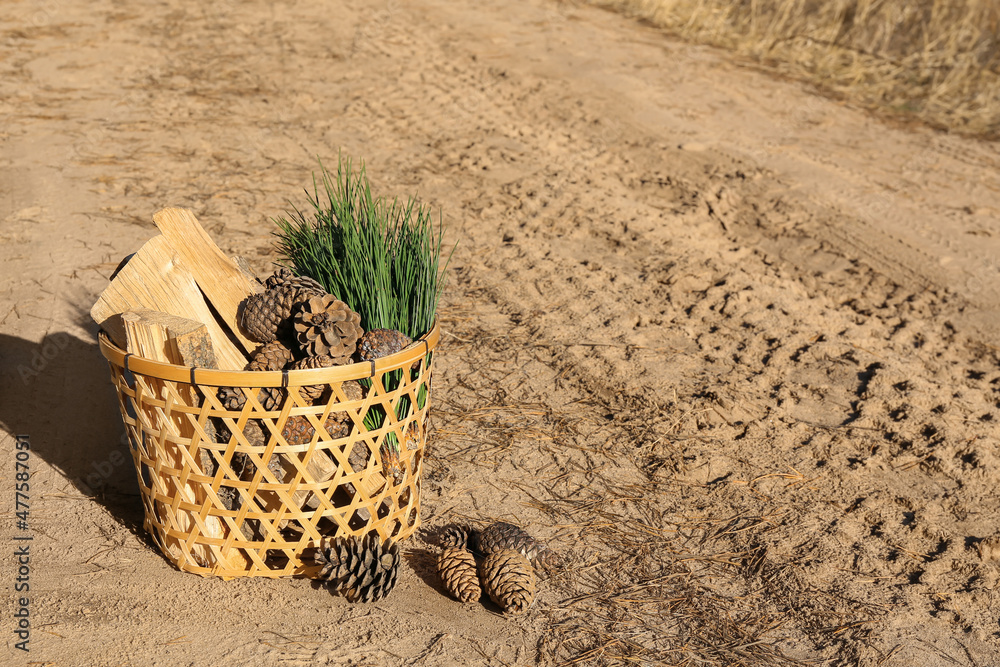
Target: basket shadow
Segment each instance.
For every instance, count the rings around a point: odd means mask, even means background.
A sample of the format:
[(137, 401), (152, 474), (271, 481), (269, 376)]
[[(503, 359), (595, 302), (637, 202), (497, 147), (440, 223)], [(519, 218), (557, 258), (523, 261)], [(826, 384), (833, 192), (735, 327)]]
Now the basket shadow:
[(66, 332), (48, 333), (40, 343), (0, 333), (0, 380), (4, 394), (0, 402), (0, 426), (12, 436), (26, 435), (30, 438), (31, 452), (58, 470), (64, 476), (64, 484), (57, 485), (52, 491), (83, 495), (105, 507), (116, 520), (142, 539), (152, 545), (143, 528), (143, 510), (134, 468), (109, 371), (96, 343), (79, 339)]

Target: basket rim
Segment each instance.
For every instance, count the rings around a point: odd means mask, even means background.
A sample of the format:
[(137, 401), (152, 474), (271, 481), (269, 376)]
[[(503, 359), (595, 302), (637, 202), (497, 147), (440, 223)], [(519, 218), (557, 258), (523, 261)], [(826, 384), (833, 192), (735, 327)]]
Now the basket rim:
[(100, 351), (109, 363), (130, 372), (159, 379), (198, 385), (254, 387), (275, 387), (292, 386), (297, 387), (370, 378), (380, 373), (404, 368), (418, 361), (435, 348), (440, 338), (439, 322), (436, 318), (431, 330), (417, 339), (404, 350), (372, 361), (325, 368), (278, 371), (241, 371), (184, 366), (157, 361), (126, 352), (113, 343), (104, 331), (100, 331), (98, 337)]

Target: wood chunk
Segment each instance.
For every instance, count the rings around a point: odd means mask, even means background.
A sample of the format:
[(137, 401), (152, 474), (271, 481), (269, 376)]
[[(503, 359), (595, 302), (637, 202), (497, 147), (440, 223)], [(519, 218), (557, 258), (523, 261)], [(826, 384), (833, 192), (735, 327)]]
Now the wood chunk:
[[(184, 360), (177, 351), (183, 346), (202, 350), (201, 360), (210, 360), (213, 356), (206, 326), (201, 323), (159, 312), (144, 309), (124, 312), (119, 317), (125, 331), (126, 351), (156, 361), (184, 365)], [(219, 546), (197, 545), (191, 548), (191, 556), (201, 567), (212, 567), (218, 564), (229, 569), (245, 569), (251, 563), (241, 551), (231, 548), (224, 553)], [(177, 394), (171, 396), (171, 386), (164, 381), (146, 376), (137, 376), (137, 381), (144, 383), (149, 392), (166, 401), (182, 402), (189, 405), (197, 405), (200, 400), (195, 387), (182, 384), (175, 385)], [(190, 439), (195, 435), (195, 428), (186, 414), (176, 413), (164, 424), (159, 412), (151, 408), (146, 416), (152, 424), (157, 424), (177, 438)], [(164, 476), (159, 480), (167, 494), (179, 496), (183, 501), (203, 506), (207, 499), (203, 490), (191, 484), (179, 484), (177, 478)], [(169, 467), (180, 469), (184, 466), (184, 450), (168, 437), (161, 448), (157, 441), (152, 443)], [(225, 538), (228, 530), (219, 517), (207, 516), (199, 527), (202, 533), (211, 538)], [(191, 531), (200, 520), (195, 512), (178, 509), (174, 515), (177, 529), (184, 532)], [(167, 536), (166, 547), (177, 557), (185, 552), (178, 539)], [(170, 337), (170, 327), (181, 333), (182, 343)], [(172, 512), (167, 506), (160, 506), (160, 514), (165, 520)], [(191, 344), (196, 338), (202, 341)]]
[(181, 365), (197, 368), (204, 368), (217, 369), (218, 365), (213, 345), (206, 326), (202, 323), (173, 316), (165, 316), (169, 318), (164, 322), (166, 326), (170, 347)]
[(118, 265), (112, 274), (109, 280), (113, 280), (118, 274), (121, 270), (136, 253), (131, 253), (123, 258)]
[(126, 349), (127, 343), (124, 326), (119, 315), (124, 312), (145, 308), (202, 322), (208, 331), (220, 368), (226, 370), (243, 370), (248, 358), (229, 338), (226, 332), (213, 315), (193, 276), (177, 253), (163, 236), (157, 236), (146, 242), (124, 266), (100, 296), (91, 310), (92, 317), (119, 347)]
[(249, 264), (248, 260), (244, 256), (234, 255), (232, 258), (233, 262), (237, 265), (240, 270), (251, 282), (253, 287), (257, 293), (262, 293), (265, 289), (264, 284), (252, 269)]
[[(168, 347), (180, 365), (197, 368), (218, 368), (213, 346), (204, 324), (191, 320), (149, 311), (142, 311), (148, 317), (159, 317), (166, 329), (168, 338)], [(199, 459), (203, 473), (208, 476), (215, 476), (218, 466), (207, 448), (200, 448)], [(233, 509), (235, 490), (231, 487), (221, 487), (217, 492), (224, 506), (228, 509)], [(218, 442), (216, 429), (212, 419), (205, 422), (204, 429), (208, 439), (214, 443)], [(190, 395), (192, 405), (201, 406), (201, 397), (196, 391)]]
[(208, 300), (219, 314), (224, 324), (231, 332), (247, 353), (252, 353), (259, 345), (244, 335), (237, 324), (238, 309), (245, 298), (257, 292), (253, 281), (242, 272), (237, 264), (224, 254), (207, 233), (190, 210), (177, 208), (165, 208), (154, 214), (153, 219), (155, 224), (192, 273), (198, 285)]

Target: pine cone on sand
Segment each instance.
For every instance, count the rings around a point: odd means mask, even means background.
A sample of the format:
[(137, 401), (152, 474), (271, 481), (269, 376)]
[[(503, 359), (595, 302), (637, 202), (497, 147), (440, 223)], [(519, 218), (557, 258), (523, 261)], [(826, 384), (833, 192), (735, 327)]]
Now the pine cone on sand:
[(492, 600), (508, 613), (517, 614), (525, 612), (534, 601), (536, 590), (536, 582), (533, 568), (526, 558), (518, 552), (508, 549), (504, 549), (489, 554), (480, 565), (479, 572), (482, 585)]
[(371, 533), (361, 539), (354, 537), (323, 538), (314, 559), (322, 568), (318, 576), (327, 581), (331, 591), (342, 594), (351, 602), (367, 602), (380, 600), (390, 593), (396, 582), (400, 561), (399, 547), (391, 540), (381, 542), (377, 534)]
[(485, 555), (501, 550), (508, 549), (519, 552), (527, 558), (535, 567), (548, 569), (561, 566), (561, 558), (543, 542), (534, 539), (529, 534), (519, 527), (505, 522), (495, 522), (487, 527), (477, 535), (474, 546), (476, 550)]
[(464, 550), (472, 547), (476, 537), (474, 529), (466, 525), (452, 524), (444, 528), (441, 538), (441, 545), (446, 548), (459, 548)]
[(376, 329), (365, 332), (359, 339), (357, 343), (357, 356), (362, 361), (369, 361), (401, 351), (412, 343), (412, 339), (398, 331), (390, 329)]
[(310, 356), (350, 357), (355, 351), (357, 341), (363, 332), (360, 326), (360, 315), (351, 310), (349, 306), (332, 295), (326, 294), (309, 298), (296, 312), (293, 319), (293, 325), (296, 337), (303, 351)]
[(475, 559), (472, 553), (463, 548), (447, 548), (439, 554), (437, 564), (439, 576), (450, 594), (461, 602), (467, 602), (478, 600), (482, 591), (480, 587)]
[(292, 334), (292, 316), (300, 304), (312, 297), (327, 294), (322, 286), (312, 278), (292, 276), (290, 271), (283, 269), (266, 280), (266, 292), (252, 295), (245, 300), (240, 317), (240, 325), (252, 339), (262, 342), (269, 342), (277, 338), (289, 338)]
[[(282, 370), (293, 358), (292, 351), (281, 341), (275, 340), (261, 346), (255, 351), (251, 360), (243, 369), (249, 371), (267, 371)], [(233, 411), (241, 409), (246, 402), (246, 397), (242, 388), (232, 387), (220, 387), (218, 395), (225, 409)], [(273, 410), (275, 406), (280, 404), (284, 394), (282, 389), (278, 387), (262, 388), (258, 394), (258, 399), (266, 410)]]

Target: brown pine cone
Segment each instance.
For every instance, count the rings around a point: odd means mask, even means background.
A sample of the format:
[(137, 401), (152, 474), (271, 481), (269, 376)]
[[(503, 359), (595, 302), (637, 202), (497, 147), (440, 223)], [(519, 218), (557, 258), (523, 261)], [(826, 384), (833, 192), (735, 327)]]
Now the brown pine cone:
[[(354, 402), (363, 399), (365, 395), (365, 390), (359, 382), (354, 380), (349, 380), (341, 383), (340, 389), (346, 401)], [(350, 414), (344, 410), (337, 412), (331, 412), (331, 418), (335, 419), (344, 423), (350, 427), (353, 423)], [(358, 409), (356, 407), (352, 409), (356, 413)]]
[(274, 340), (258, 347), (253, 354), (251, 359), (244, 369), (251, 371), (272, 371), (284, 369), (286, 365), (294, 359), (293, 351), (289, 348), (287, 344), (278, 340)]
[(365, 332), (359, 339), (357, 343), (357, 356), (362, 361), (369, 361), (401, 351), (413, 342), (411, 338), (398, 331), (390, 329), (376, 329)]
[[(236, 411), (242, 409), (246, 402), (246, 396), (242, 388), (232, 387), (220, 387), (218, 395), (226, 410)], [(285, 397), (285, 391), (279, 387), (266, 387), (260, 389), (257, 395), (257, 399), (264, 410), (272, 411), (278, 408), (282, 403)]]
[(265, 286), (266, 289), (271, 289), (281, 285), (292, 285), (303, 289), (315, 291), (319, 293), (325, 293), (325, 288), (316, 280), (308, 276), (296, 276), (293, 271), (283, 266), (266, 279)]
[[(267, 371), (282, 370), (288, 362), (293, 359), (292, 351), (282, 341), (274, 340), (259, 347), (254, 353), (249, 363), (245, 366), (244, 370), (251, 371)], [(246, 396), (242, 388), (232, 387), (219, 387), (218, 396), (227, 410), (235, 411), (241, 409), (246, 402)], [(280, 404), (284, 396), (283, 390), (278, 387), (268, 387), (260, 390), (257, 398), (266, 410), (273, 410), (275, 406)]]
[(323, 538), (314, 559), (322, 568), (318, 576), (326, 580), (331, 591), (342, 594), (351, 602), (361, 601), (366, 602), (379, 600), (389, 594), (395, 585), (400, 563), (399, 546), (391, 540), (381, 541), (377, 534), (371, 533), (361, 539), (349, 537)]
[[(251, 419), (246, 422), (243, 433), (248, 444), (262, 452), (268, 441), (270, 431), (265, 428), (258, 419)], [(233, 468), (240, 473), (240, 479), (244, 481), (250, 481), (255, 475), (257, 468), (256, 464), (247, 455), (236, 452), (233, 458)], [(282, 480), (283, 473), (279, 454), (274, 454), (265, 463), (266, 467), (273, 473), (278, 480)], [(226, 441), (231, 436), (227, 428), (226, 432)]]
[(382, 469), (382, 475), (388, 479), (392, 479), (397, 484), (401, 483), (404, 476), (404, 468), (400, 460), (400, 454), (398, 444), (394, 442), (390, 443), (386, 438), (380, 448), (380, 453)]
[(358, 472), (365, 469), (371, 457), (370, 450), (363, 440), (355, 442), (355, 443), (349, 455), (348, 461), (353, 471)]
[(470, 549), (475, 538), (475, 531), (471, 526), (456, 524), (452, 524), (444, 528), (441, 538), (441, 544), (446, 548), (451, 548)]
[(439, 555), (437, 563), (439, 576), (450, 594), (461, 602), (467, 602), (478, 600), (482, 592), (478, 577), (475, 559), (472, 553), (463, 548), (446, 548)]
[(264, 285), (266, 290), (271, 289), (295, 277), (295, 273), (286, 267), (281, 267), (271, 274), (265, 281)]
[(505, 549), (517, 551), (523, 555), (536, 567), (547, 569), (561, 567), (561, 558), (543, 542), (534, 539), (529, 534), (519, 527), (505, 522), (495, 522), (487, 527), (477, 535), (474, 545), (475, 550), (486, 555)]
[(293, 334), (291, 318), (301, 303), (314, 296), (322, 295), (326, 293), (322, 286), (311, 278), (290, 276), (290, 272), (285, 268), (286, 275), (280, 273), (271, 276), (266, 283), (267, 291), (249, 296), (244, 302), (240, 318), (240, 325), (252, 339), (262, 342), (268, 342), (277, 338), (288, 338)]
[(490, 554), (480, 563), (479, 572), (482, 585), (492, 600), (508, 613), (517, 614), (525, 612), (534, 601), (536, 590), (535, 574), (531, 565), (523, 555), (510, 549), (503, 549)]
[(296, 337), (304, 353), (310, 356), (350, 357), (355, 351), (357, 340), (363, 332), (360, 326), (360, 315), (351, 310), (349, 306), (332, 295), (326, 294), (309, 298), (296, 312), (293, 319), (293, 325)]
[[(312, 424), (306, 416), (298, 415), (288, 417), (282, 430), (282, 436), (289, 445), (303, 445), (311, 442), (316, 431)], [(349, 429), (330, 415), (323, 426), (332, 440), (344, 437), (348, 434)]]
[[(322, 355), (320, 356), (308, 356), (296, 361), (291, 365), (291, 369), (296, 370), (300, 370), (330, 367), (350, 363), (350, 357), (333, 357)], [(300, 395), (306, 400), (314, 403), (324, 396), (329, 386), (325, 384), (318, 384), (299, 387)]]

